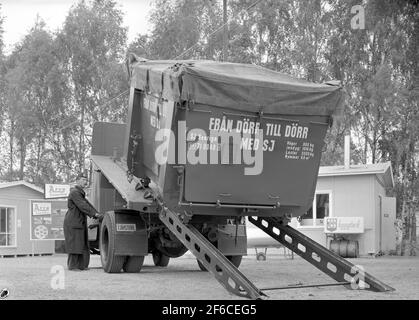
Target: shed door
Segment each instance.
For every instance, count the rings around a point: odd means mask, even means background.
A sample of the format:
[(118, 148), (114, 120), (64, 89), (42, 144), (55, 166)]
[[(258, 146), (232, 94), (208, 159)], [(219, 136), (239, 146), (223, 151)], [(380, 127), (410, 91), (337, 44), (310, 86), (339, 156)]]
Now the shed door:
[(396, 213), (396, 198), (392, 197), (382, 197), (381, 214), (381, 232), (380, 236), (381, 244), (381, 251), (387, 253), (391, 250), (396, 250), (396, 231), (395, 227)]

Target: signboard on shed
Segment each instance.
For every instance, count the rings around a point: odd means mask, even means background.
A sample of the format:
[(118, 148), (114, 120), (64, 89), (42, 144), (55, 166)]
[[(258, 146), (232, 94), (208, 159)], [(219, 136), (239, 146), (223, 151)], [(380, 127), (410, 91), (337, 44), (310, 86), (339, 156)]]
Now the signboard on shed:
[(67, 211), (67, 200), (30, 200), (30, 209), (31, 217), (30, 221), (31, 225), (31, 231), (30, 240), (64, 240), (64, 235), (63, 224), (65, 215)]
[(68, 195), (70, 191), (70, 185), (66, 184), (45, 184), (45, 199), (60, 198), (66, 198)]
[(325, 233), (342, 234), (355, 234), (364, 232), (364, 222), (363, 217), (325, 217), (324, 230)]

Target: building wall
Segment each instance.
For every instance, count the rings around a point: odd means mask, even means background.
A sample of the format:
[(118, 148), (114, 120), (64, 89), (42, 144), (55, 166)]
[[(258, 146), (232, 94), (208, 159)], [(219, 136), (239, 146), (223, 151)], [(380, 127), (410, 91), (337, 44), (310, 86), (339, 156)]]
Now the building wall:
[(55, 244), (53, 240), (31, 241), (30, 238), (30, 203), (29, 199), (44, 199), (44, 194), (22, 185), (0, 189), (0, 206), (6, 206), (15, 207), (16, 213), (16, 247), (0, 247), (0, 255), (36, 254), (47, 253), (54, 253)]
[[(331, 204), (331, 215), (337, 217), (353, 216), (364, 218), (364, 226), (365, 230), (363, 234), (346, 235), (347, 240), (357, 240), (359, 243), (360, 255), (366, 255), (370, 252), (377, 252), (376, 222), (377, 208), (375, 184), (376, 179), (374, 175), (354, 175), (352, 176), (341, 176), (319, 177), (316, 186), (316, 192), (321, 191), (331, 191), (332, 195)], [(331, 238), (327, 238), (322, 227), (299, 227), (298, 230), (324, 246), (328, 248)]]

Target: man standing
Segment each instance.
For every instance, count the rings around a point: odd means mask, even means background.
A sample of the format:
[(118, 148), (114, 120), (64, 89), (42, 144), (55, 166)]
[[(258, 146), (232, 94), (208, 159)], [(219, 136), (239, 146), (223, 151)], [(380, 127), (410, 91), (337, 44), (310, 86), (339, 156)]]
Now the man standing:
[(87, 220), (87, 216), (98, 219), (102, 218), (102, 215), (97, 212), (86, 199), (84, 189), (88, 183), (87, 176), (81, 172), (77, 177), (75, 187), (71, 188), (68, 198), (68, 209), (64, 221), (64, 229), (65, 245), (68, 256), (67, 265), (69, 270), (84, 270), (88, 268), (90, 257), (88, 238)]

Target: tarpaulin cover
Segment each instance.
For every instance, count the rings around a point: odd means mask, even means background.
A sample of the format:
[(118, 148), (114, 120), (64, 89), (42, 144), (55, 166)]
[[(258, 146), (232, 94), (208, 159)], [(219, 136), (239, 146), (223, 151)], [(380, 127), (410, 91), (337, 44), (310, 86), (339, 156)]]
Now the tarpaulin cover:
[(342, 88), (337, 82), (321, 84), (314, 83), (299, 79), (292, 76), (254, 65), (246, 64), (218, 62), (205, 60), (193, 60), (177, 61), (173, 60), (135, 62), (131, 65), (133, 85), (138, 89), (150, 92), (168, 100), (183, 100), (237, 110), (253, 112), (262, 111), (266, 114), (337, 116), (342, 113)]

